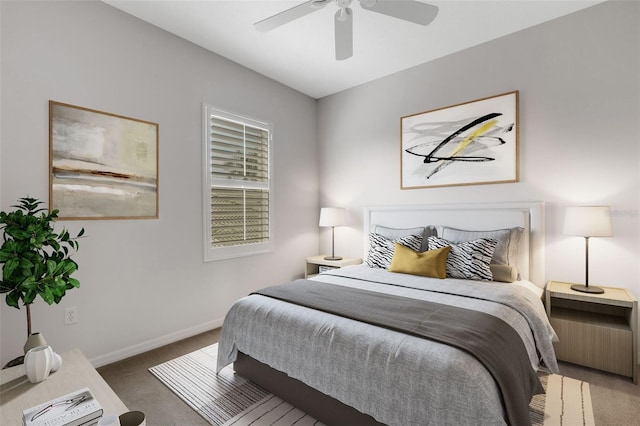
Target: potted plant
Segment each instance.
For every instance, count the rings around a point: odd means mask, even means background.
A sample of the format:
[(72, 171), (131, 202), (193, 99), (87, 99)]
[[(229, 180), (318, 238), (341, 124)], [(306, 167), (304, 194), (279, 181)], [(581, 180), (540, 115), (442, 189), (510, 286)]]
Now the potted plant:
[(39, 206), (44, 202), (28, 197), (19, 199), (14, 211), (8, 212), (0, 212), (0, 228), (3, 232), (3, 241), (0, 250), (0, 265), (2, 265), (2, 276), (0, 282), (0, 293), (6, 293), (5, 302), (10, 306), (20, 309), (20, 302), (25, 306), (27, 318), (27, 340), (32, 334), (30, 306), (38, 295), (48, 304), (59, 303), (68, 290), (80, 287), (79, 281), (71, 276), (78, 269), (78, 265), (71, 257), (79, 248), (78, 238), (84, 234), (84, 228), (73, 238), (64, 227), (58, 234), (54, 229), (54, 222), (60, 212), (56, 209), (51, 212)]

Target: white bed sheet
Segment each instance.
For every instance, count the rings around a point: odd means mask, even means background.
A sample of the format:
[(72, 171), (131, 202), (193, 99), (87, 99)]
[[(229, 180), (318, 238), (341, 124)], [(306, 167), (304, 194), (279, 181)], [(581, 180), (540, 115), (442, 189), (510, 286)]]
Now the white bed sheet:
[(531, 281), (525, 280), (520, 280), (514, 282), (510, 284), (506, 283), (498, 283), (501, 285), (515, 285), (520, 286), (534, 293), (538, 298), (542, 299), (542, 297), (544, 293), (544, 289), (537, 286), (533, 283)]

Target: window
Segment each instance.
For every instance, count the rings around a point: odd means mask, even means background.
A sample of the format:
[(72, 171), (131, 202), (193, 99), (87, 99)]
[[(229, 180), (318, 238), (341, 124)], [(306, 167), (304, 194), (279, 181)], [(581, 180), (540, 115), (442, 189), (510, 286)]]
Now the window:
[(205, 104), (204, 108), (205, 146), (205, 183), (204, 187), (205, 235), (204, 257), (206, 261), (256, 254), (271, 251), (273, 247), (271, 203), (271, 181), (270, 176), (272, 125), (219, 110)]

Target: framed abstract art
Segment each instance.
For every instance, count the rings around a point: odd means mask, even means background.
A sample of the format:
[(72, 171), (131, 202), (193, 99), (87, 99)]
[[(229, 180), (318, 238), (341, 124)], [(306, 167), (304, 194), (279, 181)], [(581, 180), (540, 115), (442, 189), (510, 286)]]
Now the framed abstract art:
[(518, 182), (518, 90), (508, 93), (402, 117), (401, 122), (401, 189)]
[(50, 198), (49, 209), (59, 209), (59, 219), (158, 219), (158, 124), (150, 122), (52, 101), (49, 101)]

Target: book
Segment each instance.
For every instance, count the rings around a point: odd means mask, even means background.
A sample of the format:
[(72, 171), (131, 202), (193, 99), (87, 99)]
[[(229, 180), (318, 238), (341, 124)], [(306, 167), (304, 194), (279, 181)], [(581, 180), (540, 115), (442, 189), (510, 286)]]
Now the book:
[(23, 426), (85, 426), (97, 424), (103, 413), (103, 409), (92, 393), (88, 388), (83, 388), (78, 390), (30, 408), (23, 411)]

